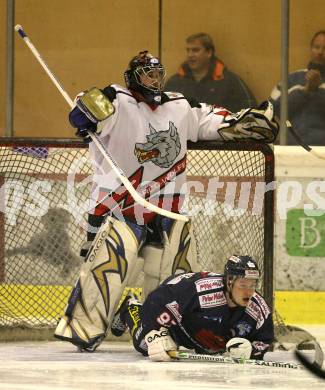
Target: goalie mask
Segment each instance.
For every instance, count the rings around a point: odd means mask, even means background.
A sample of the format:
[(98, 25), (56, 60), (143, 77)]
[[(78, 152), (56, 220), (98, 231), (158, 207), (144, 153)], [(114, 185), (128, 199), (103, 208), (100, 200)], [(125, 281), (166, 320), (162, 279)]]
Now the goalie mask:
[(161, 95), (163, 90), (166, 73), (164, 68), (159, 59), (153, 56), (147, 51), (142, 51), (137, 56), (133, 57), (129, 64), (128, 70), (124, 72), (125, 81), (127, 88), (140, 93), (148, 104), (152, 104), (159, 105), (161, 102)]

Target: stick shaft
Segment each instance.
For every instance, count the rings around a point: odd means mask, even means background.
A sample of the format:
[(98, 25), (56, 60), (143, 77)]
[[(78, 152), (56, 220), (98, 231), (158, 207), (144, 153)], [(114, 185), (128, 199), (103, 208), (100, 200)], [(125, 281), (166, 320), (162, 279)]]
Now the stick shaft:
[[(169, 211), (156, 206), (153, 204), (147, 201), (138, 194), (124, 173), (119, 167), (117, 163), (111, 155), (106, 149), (101, 141), (96, 134), (89, 132), (89, 136), (102, 154), (120, 180), (136, 202), (153, 212), (176, 220), (180, 220), (186, 222), (189, 220), (186, 216)], [(23, 29), (21, 25), (16, 25), (15, 29), (30, 49), (36, 58), (69, 105), (71, 108), (75, 105), (72, 100), (61, 84), (51, 71)]]
[(185, 361), (208, 362), (220, 363), (237, 364), (245, 364), (263, 366), (271, 367), (284, 368), (300, 369), (303, 367), (299, 364), (288, 362), (277, 362), (260, 360), (248, 359), (236, 359), (229, 357), (224, 357), (219, 355), (215, 355), (199, 354), (186, 352), (174, 351), (170, 351), (169, 354), (173, 359), (180, 361)]
[(189, 221), (188, 217), (163, 209), (147, 201), (139, 195), (130, 182), (124, 173), (119, 167), (117, 163), (109, 152), (106, 150), (101, 141), (94, 133), (90, 132), (89, 131), (89, 135), (98, 148), (104, 156), (109, 156), (106, 159), (115, 173), (120, 179), (127, 190), (132, 196), (136, 202), (149, 210), (158, 214), (163, 215), (169, 218), (182, 221), (187, 222)]
[(316, 365), (315, 363), (311, 363), (300, 351), (296, 350), (295, 353), (297, 357), (305, 367), (319, 377), (324, 378), (325, 380), (325, 370), (322, 369), (321, 366)]
[(36, 58), (55, 85), (70, 106), (71, 107), (73, 107), (73, 102), (69, 95), (68, 94), (64, 89), (61, 84), (55, 76), (51, 71), (48, 66), (43, 59), (38, 51), (30, 40), (29, 38), (23, 29), (21, 25), (17, 25), (16, 24), (15, 29), (30, 49)]
[(317, 152), (304, 142), (302, 139), (295, 130), (289, 120), (287, 120), (286, 123), (287, 128), (291, 133), (299, 145), (305, 149), (306, 151), (310, 153), (315, 157), (319, 159), (325, 160), (325, 155), (322, 155)]

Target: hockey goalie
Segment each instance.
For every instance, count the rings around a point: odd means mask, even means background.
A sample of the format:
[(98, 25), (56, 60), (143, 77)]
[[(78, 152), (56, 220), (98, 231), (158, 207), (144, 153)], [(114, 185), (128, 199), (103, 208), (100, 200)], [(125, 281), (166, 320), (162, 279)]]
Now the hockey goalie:
[(164, 91), (165, 70), (159, 59), (144, 51), (132, 58), (125, 73), (126, 88), (113, 84), (102, 89), (92, 88), (79, 95), (69, 117), (70, 122), (77, 130), (77, 135), (91, 142), (89, 132), (96, 133), (109, 154), (113, 156), (118, 166), (140, 196), (162, 209), (171, 211), (172, 218), (151, 211), (139, 205), (114, 174), (94, 143), (90, 142), (89, 150), (94, 169), (92, 197), (96, 204), (89, 216), (87, 243), (82, 249), (81, 253), (85, 260), (81, 268), (80, 275), (71, 294), (64, 314), (55, 331), (55, 337), (66, 340), (86, 351), (94, 351), (105, 337), (112, 324), (113, 317), (125, 286), (130, 285), (142, 266), (144, 273), (144, 297), (169, 276), (197, 270), (195, 251), (195, 245), (191, 245), (191, 223), (179, 218), (186, 193), (186, 163), (187, 141), (210, 140), (242, 140), (253, 139), (259, 142), (272, 143), (276, 138), (278, 126), (273, 117), (273, 108), (269, 102), (263, 103), (258, 109), (246, 108), (237, 113), (231, 113), (226, 109), (187, 101), (182, 94)]

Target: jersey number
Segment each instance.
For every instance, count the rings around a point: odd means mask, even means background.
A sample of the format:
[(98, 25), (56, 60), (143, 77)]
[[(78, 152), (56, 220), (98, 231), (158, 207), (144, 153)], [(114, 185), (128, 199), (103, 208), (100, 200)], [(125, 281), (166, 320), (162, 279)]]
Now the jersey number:
[(166, 326), (176, 325), (176, 323), (173, 318), (172, 318), (168, 312), (164, 312), (160, 314), (158, 318), (157, 316), (157, 321), (160, 325), (164, 326), (168, 325)]

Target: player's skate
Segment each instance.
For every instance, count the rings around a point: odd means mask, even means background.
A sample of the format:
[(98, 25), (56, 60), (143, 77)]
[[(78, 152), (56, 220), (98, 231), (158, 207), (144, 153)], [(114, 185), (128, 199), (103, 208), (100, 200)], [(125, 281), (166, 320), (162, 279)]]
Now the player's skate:
[(127, 325), (124, 318), (126, 313), (131, 305), (141, 306), (138, 296), (130, 291), (129, 292), (124, 299), (121, 304), (114, 316), (113, 319), (111, 327), (111, 332), (114, 336), (118, 337), (122, 336), (127, 329)]

